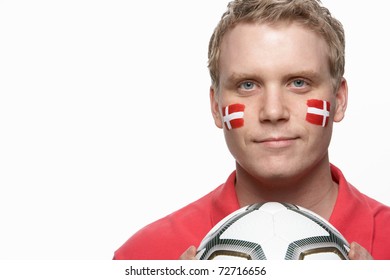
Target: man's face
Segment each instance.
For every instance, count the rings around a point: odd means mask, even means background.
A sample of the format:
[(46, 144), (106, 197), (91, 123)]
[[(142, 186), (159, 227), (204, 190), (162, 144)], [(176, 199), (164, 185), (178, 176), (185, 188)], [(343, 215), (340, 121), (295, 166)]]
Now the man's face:
[[(343, 118), (347, 97), (347, 88), (345, 80), (341, 84), (340, 89), (335, 93), (329, 68), (327, 45), (324, 40), (313, 32), (297, 24), (284, 24), (274, 25), (241, 23), (225, 34), (222, 42), (219, 67), (220, 73), (219, 88), (218, 93), (211, 89), (211, 105), (216, 125), (220, 128), (224, 127), (222, 108), (236, 103), (245, 105), (244, 118), (244, 126), (230, 130), (224, 128), (225, 138), (229, 149), (241, 168), (258, 179), (272, 179), (277, 180), (301, 176), (320, 163), (328, 160), (327, 151), (331, 137), (333, 121), (339, 121)], [(307, 101), (314, 99), (330, 102), (330, 115), (328, 124), (324, 127), (310, 123), (306, 119), (308, 108)]]

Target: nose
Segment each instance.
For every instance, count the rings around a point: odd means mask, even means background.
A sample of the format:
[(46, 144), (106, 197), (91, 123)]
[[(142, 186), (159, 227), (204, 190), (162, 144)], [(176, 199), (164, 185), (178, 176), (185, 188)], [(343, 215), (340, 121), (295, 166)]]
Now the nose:
[(270, 88), (263, 92), (261, 96), (260, 105), (260, 111), (259, 118), (260, 122), (265, 123), (270, 123), (274, 124), (288, 121), (290, 116), (289, 112), (284, 95), (283, 96), (283, 91), (277, 88)]

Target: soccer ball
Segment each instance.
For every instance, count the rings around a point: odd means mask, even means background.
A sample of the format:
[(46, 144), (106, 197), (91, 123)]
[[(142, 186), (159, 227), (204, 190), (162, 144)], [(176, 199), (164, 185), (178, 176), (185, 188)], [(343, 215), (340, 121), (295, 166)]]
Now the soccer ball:
[(330, 259), (341, 260), (348, 259), (349, 245), (343, 236), (328, 222), (316, 214), (304, 208), (292, 204), (273, 202), (259, 203), (244, 207), (227, 216), (211, 229), (202, 241), (197, 252), (196, 258), (202, 260), (309, 260), (313, 259), (326, 260)]

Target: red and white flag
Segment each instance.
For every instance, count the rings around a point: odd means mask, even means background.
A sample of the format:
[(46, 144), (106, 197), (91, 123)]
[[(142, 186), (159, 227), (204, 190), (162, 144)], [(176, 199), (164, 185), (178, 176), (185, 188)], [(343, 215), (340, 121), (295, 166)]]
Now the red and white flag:
[(307, 100), (307, 106), (308, 106), (306, 118), (307, 121), (313, 124), (322, 126), (323, 127), (327, 126), (329, 120), (330, 112), (330, 104), (329, 102), (324, 100), (310, 99), (311, 100)]
[(223, 116), (223, 120), (226, 128), (229, 130), (236, 128), (242, 127), (244, 125), (244, 121), (243, 116), (244, 118), (244, 113), (245, 105), (241, 104), (232, 104), (230, 105), (225, 107), (224, 106), (222, 110)]

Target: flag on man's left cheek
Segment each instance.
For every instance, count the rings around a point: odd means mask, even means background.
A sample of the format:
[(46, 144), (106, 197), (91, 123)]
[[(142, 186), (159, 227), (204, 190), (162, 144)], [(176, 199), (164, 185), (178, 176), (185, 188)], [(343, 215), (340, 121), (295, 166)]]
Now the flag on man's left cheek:
[(225, 127), (229, 130), (241, 127), (244, 125), (244, 113), (245, 105), (243, 104), (232, 104), (222, 108), (223, 117), (223, 121), (225, 125)]
[(311, 123), (317, 125), (324, 127), (328, 125), (330, 113), (330, 104), (329, 102), (324, 100), (310, 99), (311, 100), (307, 100), (307, 104), (308, 108), (307, 109), (306, 120)]

